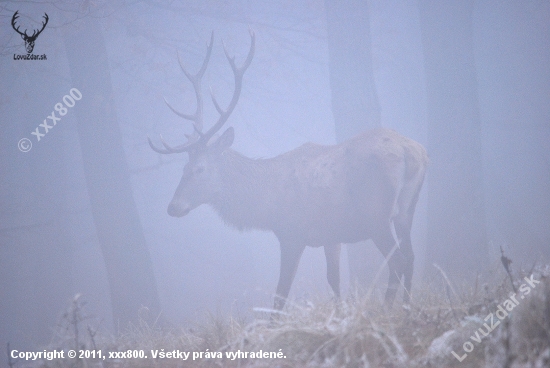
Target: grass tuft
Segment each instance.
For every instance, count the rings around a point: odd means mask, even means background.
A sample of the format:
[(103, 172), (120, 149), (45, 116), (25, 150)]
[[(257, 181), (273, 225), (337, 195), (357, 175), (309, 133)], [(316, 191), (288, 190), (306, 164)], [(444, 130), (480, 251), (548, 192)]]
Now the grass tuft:
[[(525, 367), (550, 367), (550, 266), (517, 272), (513, 278), (510, 270), (499, 269), (491, 273), (493, 278), (481, 284), (478, 276), (474, 284), (457, 285), (440, 269), (441, 277), (415, 287), (410, 305), (396, 305), (390, 310), (372, 297), (355, 294), (349, 299), (338, 301), (319, 298), (306, 301), (289, 301), (283, 313), (274, 314), (269, 309), (255, 308), (256, 319), (250, 323), (231, 317), (207, 314), (204, 322), (185, 330), (142, 322), (116, 337), (100, 336), (97, 328), (85, 327), (86, 320), (79, 298), (75, 298), (63, 320), (52, 348), (72, 349), (76, 346), (107, 351), (144, 350), (148, 359), (90, 359), (40, 362), (42, 367), (331, 367)], [(539, 282), (497, 326), (485, 336), (479, 333), (490, 314), (494, 314), (513, 293), (519, 298), (522, 284), (532, 275)], [(188, 359), (153, 359), (150, 352), (163, 350), (165, 352), (178, 351), (191, 353)], [(465, 342), (471, 343), (472, 351), (464, 351)], [(192, 357), (193, 352), (203, 352), (202, 357)], [(256, 358), (259, 352), (273, 356)], [(247, 356), (241, 355), (236, 358), (235, 354), (247, 352)], [(474, 341), (477, 332), (481, 341)], [(463, 358), (460, 362), (452, 352)], [(276, 358), (277, 352), (285, 358)]]

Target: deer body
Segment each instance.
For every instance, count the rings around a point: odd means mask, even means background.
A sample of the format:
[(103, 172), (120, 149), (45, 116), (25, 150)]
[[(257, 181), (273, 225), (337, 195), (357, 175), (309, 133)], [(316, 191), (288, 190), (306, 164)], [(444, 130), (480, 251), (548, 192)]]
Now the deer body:
[[(371, 238), (388, 261), (390, 273), (386, 301), (392, 304), (401, 276), (406, 290), (404, 298), (408, 302), (414, 259), (410, 237), (413, 216), (427, 165), (427, 154), (422, 145), (391, 130), (383, 129), (368, 131), (340, 144), (327, 146), (308, 143), (298, 148), (270, 159), (250, 159), (230, 149), (234, 136), (233, 128), (229, 128), (217, 139), (209, 143), (215, 131), (220, 129), (236, 103), (235, 94), (229, 108), (223, 111), (213, 99), (221, 117), (215, 127), (204, 133), (197, 127), (202, 106), (198, 103), (195, 116), (181, 115), (194, 122), (196, 133), (187, 144), (173, 148), (163, 141), (164, 149), (158, 149), (150, 143), (154, 150), (161, 153), (189, 152), (189, 159), (168, 210), (171, 216), (182, 217), (201, 204), (210, 204), (226, 223), (240, 230), (257, 229), (272, 231), (280, 241), (281, 255), (280, 274), (274, 308), (283, 309), (301, 256), (306, 246), (324, 247), (327, 264), (327, 279), (337, 297), (340, 293), (339, 280), (340, 243), (352, 243)], [(236, 90), (240, 91), (241, 78), (252, 57), (255, 38), (252, 34), (252, 46), (244, 68), (236, 68), (232, 59), (228, 57), (235, 74)], [(204, 70), (211, 50), (211, 42), (203, 67), (195, 77), (185, 73), (195, 86)], [(398, 239), (392, 235), (394, 229)]]
[[(342, 242), (351, 243), (367, 239), (374, 229), (370, 226), (378, 216), (390, 219), (411, 205), (413, 199), (399, 185), (408, 178), (411, 186), (419, 187), (422, 167), (418, 165), (411, 167), (410, 162), (416, 163), (416, 158), (395, 141), (401, 137), (391, 130), (381, 129), (364, 133), (340, 145), (326, 146), (309, 143), (274, 158), (256, 160), (245, 157), (230, 149), (224, 152), (213, 163), (223, 184), (219, 192), (208, 201), (226, 223), (240, 230), (257, 229), (273, 231), (278, 237), (294, 236), (307, 246), (317, 247)], [(403, 194), (402, 203), (397, 203), (395, 198), (400, 188)], [(423, 161), (424, 153), (418, 150), (418, 157)], [(388, 197), (384, 198), (379, 194), (384, 193)], [(379, 147), (372, 147), (374, 141)], [(176, 203), (180, 198), (174, 197)]]

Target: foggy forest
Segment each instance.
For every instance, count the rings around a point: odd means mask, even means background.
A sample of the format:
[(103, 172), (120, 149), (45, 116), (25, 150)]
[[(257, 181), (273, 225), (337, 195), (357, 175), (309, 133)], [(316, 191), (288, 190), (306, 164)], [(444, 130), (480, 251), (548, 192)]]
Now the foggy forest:
[(507, 1), (487, 0), (280, 0), (0, 1), (0, 367), (550, 367), (550, 2), (546, 0)]

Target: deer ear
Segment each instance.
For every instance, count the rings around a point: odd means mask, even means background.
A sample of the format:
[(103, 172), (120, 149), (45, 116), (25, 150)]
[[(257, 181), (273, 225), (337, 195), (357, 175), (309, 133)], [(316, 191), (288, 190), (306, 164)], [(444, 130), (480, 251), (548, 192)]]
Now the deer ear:
[(229, 127), (229, 128), (224, 131), (224, 132), (216, 141), (212, 146), (213, 149), (218, 153), (220, 153), (224, 151), (229, 148), (232, 144), (234, 140), (234, 131), (233, 127)]

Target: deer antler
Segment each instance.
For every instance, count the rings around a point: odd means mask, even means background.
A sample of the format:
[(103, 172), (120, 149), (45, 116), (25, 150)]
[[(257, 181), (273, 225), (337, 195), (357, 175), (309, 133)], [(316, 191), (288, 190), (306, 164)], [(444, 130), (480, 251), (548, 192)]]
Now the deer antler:
[(40, 33), (44, 30), (49, 20), (47, 13), (44, 14), (45, 23), (44, 21), (42, 24), (42, 28), (38, 31), (39, 30), (34, 30), (32, 35), (30, 36), (26, 34), (27, 29), (26, 28), (24, 32), (19, 31), (20, 26), (16, 26), (16, 20), (19, 18), (18, 11), (16, 11), (13, 16), (11, 21), (12, 27), (14, 30), (22, 36), (29, 40), (32, 40), (37, 38)]
[(229, 62), (233, 72), (234, 73), (235, 87), (233, 95), (229, 105), (226, 110), (222, 110), (211, 90), (211, 98), (220, 116), (215, 125), (213, 126), (205, 133), (200, 138), (205, 145), (215, 133), (220, 130), (223, 125), (227, 120), (233, 111), (237, 103), (240, 96), (242, 85), (242, 79), (245, 72), (251, 63), (255, 50), (255, 33), (249, 28), (249, 32), (251, 39), (251, 46), (247, 57), (242, 66), (238, 68), (235, 63), (235, 57), (230, 57), (224, 44), (224, 52)]
[(26, 31), (25, 29), (25, 33), (20, 32), (19, 29), (19, 25), (16, 29), (16, 24), (15, 24), (17, 19), (19, 18), (18, 11), (16, 11), (13, 16), (11, 21), (12, 27), (14, 30), (22, 36), (26, 36)]
[(33, 35), (28, 38), (32, 39), (36, 39), (40, 33), (44, 30), (49, 20), (49, 18), (47, 14), (45, 13), (46, 14), (42, 17), (45, 19), (45, 22), (41, 23), (43, 24), (41, 29), (39, 31), (35, 30), (33, 33)]
[(171, 110), (179, 116), (193, 122), (193, 126), (195, 131), (200, 134), (203, 126), (203, 104), (201, 84), (202, 78), (206, 70), (211, 54), (213, 43), (214, 34), (212, 31), (210, 42), (207, 46), (207, 53), (200, 69), (195, 75), (191, 75), (185, 68), (178, 53), (178, 61), (183, 72), (192, 84), (194, 88), (197, 100), (197, 105), (195, 114), (191, 115), (181, 113), (175, 109), (165, 100), (166, 103)]
[(212, 50), (214, 33), (212, 31), (210, 43), (207, 46), (207, 53), (200, 69), (195, 75), (190, 74), (185, 68), (178, 54), (178, 58), (181, 69), (192, 84), (195, 91), (197, 102), (196, 112), (192, 115), (185, 114), (178, 111), (170, 105), (165, 98), (165, 102), (172, 111), (184, 119), (192, 121), (194, 130), (194, 135), (186, 135), (188, 141), (180, 146), (172, 147), (165, 142), (161, 135), (160, 137), (163, 148), (156, 148), (149, 137), (148, 140), (150, 147), (156, 152), (163, 154), (177, 153), (186, 152), (201, 147), (205, 147), (210, 139), (223, 125), (227, 120), (233, 111), (239, 99), (242, 87), (242, 79), (245, 72), (251, 63), (255, 49), (255, 33), (249, 28), (249, 32), (251, 39), (251, 46), (247, 57), (240, 69), (236, 66), (234, 57), (230, 57), (224, 45), (224, 51), (234, 74), (235, 86), (233, 95), (228, 107), (224, 110), (222, 109), (210, 90), (213, 103), (220, 116), (217, 121), (206, 133), (202, 133), (203, 125), (203, 102), (201, 86), (201, 81), (208, 64)]

